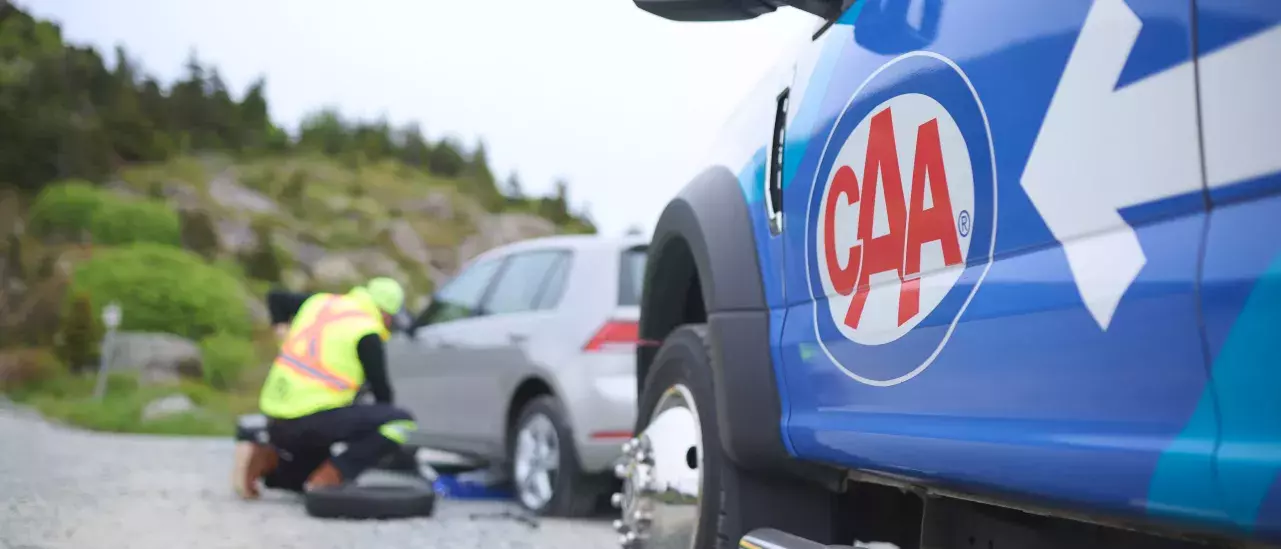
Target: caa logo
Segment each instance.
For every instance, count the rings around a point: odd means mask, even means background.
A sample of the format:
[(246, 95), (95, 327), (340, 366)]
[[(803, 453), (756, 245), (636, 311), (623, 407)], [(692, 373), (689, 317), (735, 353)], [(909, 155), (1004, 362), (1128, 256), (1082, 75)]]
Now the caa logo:
[(857, 90), (834, 125), (819, 162), (807, 217), (810, 287), (816, 302), (814, 320), (819, 342), (830, 359), (854, 379), (870, 385), (889, 386), (907, 381), (928, 367), (941, 352), (990, 265), (995, 240), (996, 174), (988, 123), (981, 102), (965, 74), (949, 59), (929, 52), (914, 52), (897, 58), (874, 72)]

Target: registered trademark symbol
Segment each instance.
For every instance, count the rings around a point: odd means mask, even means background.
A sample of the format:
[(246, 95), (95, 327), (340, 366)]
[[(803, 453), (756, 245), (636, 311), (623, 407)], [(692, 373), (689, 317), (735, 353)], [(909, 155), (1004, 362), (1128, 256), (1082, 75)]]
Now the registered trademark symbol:
[(962, 210), (958, 216), (957, 225), (960, 236), (965, 237), (969, 235), (971, 221), (969, 212), (966, 210)]

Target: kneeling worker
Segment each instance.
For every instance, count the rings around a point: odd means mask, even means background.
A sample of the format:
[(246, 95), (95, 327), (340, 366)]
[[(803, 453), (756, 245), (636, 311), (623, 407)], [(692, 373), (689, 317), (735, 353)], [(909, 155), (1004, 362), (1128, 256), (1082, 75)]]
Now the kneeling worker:
[[(391, 405), (392, 393), (385, 366), (384, 342), (389, 336), (393, 317), (403, 306), (404, 292), (398, 283), (388, 278), (376, 278), (346, 294), (319, 293), (314, 295), (273, 292), (267, 298), (274, 325), (291, 322), (279, 353), (268, 374), (260, 396), (260, 410), (267, 418), (271, 446), (243, 441), (236, 448), (233, 484), (241, 498), (251, 499), (259, 496), (257, 483), (260, 478), (266, 487), (297, 491), (338, 485), (351, 480), (404, 443), (407, 432), (416, 428), (409, 413)], [(360, 389), (367, 382), (377, 403), (370, 405), (353, 405)], [(344, 442), (346, 450), (331, 459), (330, 448), (335, 442)]]

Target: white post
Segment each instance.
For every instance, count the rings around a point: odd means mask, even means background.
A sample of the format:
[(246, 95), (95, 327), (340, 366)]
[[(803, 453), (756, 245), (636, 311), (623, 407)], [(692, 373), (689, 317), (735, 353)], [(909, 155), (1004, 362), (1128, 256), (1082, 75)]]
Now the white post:
[(116, 302), (111, 302), (102, 310), (102, 319), (106, 329), (100, 351), (100, 365), (94, 391), (94, 400), (101, 400), (105, 394), (107, 374), (110, 366), (110, 359), (114, 344), (114, 333), (122, 319), (122, 312), (120, 307)]

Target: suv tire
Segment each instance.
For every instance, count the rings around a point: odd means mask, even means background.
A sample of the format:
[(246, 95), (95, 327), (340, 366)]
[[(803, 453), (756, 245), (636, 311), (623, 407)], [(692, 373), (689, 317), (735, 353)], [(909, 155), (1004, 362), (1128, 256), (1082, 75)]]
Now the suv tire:
[[(579, 517), (590, 515), (596, 508), (605, 487), (598, 479), (581, 471), (572, 433), (565, 419), (564, 408), (557, 398), (549, 395), (534, 398), (526, 404), (511, 427), (508, 436), (508, 445), (510, 472), (516, 499), (524, 508), (540, 516)], [(557, 456), (555, 471), (541, 470), (547, 473), (552, 493), (550, 499), (543, 501), (528, 501), (524, 494), (531, 488), (522, 485), (522, 478), (527, 478), (531, 474), (523, 468), (522, 461), (528, 464), (530, 458), (519, 454), (529, 449), (530, 440), (520, 441), (525, 430), (553, 437)]]

